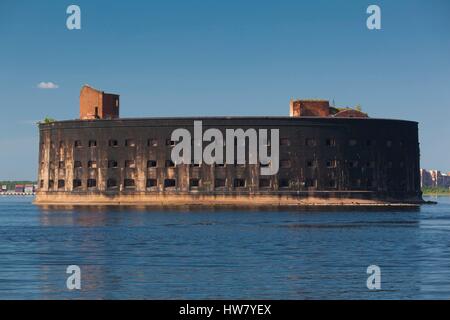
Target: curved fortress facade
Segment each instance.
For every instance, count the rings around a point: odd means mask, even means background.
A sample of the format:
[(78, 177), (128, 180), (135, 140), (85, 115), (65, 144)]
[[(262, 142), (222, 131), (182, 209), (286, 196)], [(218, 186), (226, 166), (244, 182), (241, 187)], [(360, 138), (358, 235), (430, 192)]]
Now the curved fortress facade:
[[(422, 203), (419, 172), (418, 124), (412, 121), (372, 119), (359, 111), (350, 109), (340, 110), (329, 106), (327, 101), (292, 101), (290, 117), (232, 117), (118, 119), (118, 96), (105, 94), (89, 87), (83, 87), (80, 99), (80, 120), (62, 121), (40, 124), (39, 187), (35, 203), (40, 204), (84, 204), (88, 205), (109, 204), (156, 205), (270, 205), (413, 204)], [(276, 164), (248, 163), (253, 151), (246, 138), (244, 165), (235, 161), (209, 164), (203, 162), (177, 163), (173, 161), (172, 151), (178, 143), (171, 138), (174, 130), (184, 128), (195, 137), (194, 122), (201, 121), (203, 133), (210, 128), (223, 134), (224, 142), (221, 146), (224, 156), (231, 141), (224, 141), (228, 130), (252, 130), (256, 132), (278, 130), (278, 150), (274, 148), (277, 143), (270, 138), (263, 143), (269, 153), (278, 152), (276, 170), (268, 174), (262, 174), (262, 168)], [(203, 139), (199, 148), (203, 151), (210, 142)], [(195, 146), (190, 157), (194, 158)]]

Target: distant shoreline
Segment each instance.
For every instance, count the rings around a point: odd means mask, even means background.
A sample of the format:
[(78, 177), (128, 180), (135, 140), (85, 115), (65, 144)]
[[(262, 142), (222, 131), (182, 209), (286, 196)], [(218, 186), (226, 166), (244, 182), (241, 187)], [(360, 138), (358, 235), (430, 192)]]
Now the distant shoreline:
[(423, 196), (450, 196), (450, 193), (449, 192), (445, 193), (444, 191), (444, 193), (434, 192), (426, 192), (428, 193), (423, 193)]
[(1, 191), (0, 196), (35, 196), (35, 195), (34, 191), (33, 193), (28, 193), (22, 192), (24, 193), (18, 192), (2, 192)]
[(424, 196), (429, 195), (441, 195), (450, 196), (450, 190), (449, 188), (439, 187), (423, 187), (422, 190)]

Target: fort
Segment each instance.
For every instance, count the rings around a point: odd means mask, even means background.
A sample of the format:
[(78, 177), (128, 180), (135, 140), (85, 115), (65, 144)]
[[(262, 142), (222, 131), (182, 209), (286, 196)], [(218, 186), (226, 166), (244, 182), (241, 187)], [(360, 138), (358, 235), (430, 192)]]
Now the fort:
[[(49, 205), (68, 204), (81, 205), (212, 205), (255, 206), (348, 205), (415, 205), (423, 202), (420, 185), (418, 123), (411, 121), (372, 118), (359, 110), (331, 106), (327, 100), (291, 100), (289, 116), (209, 117), (119, 118), (119, 95), (105, 93), (86, 85), (80, 91), (80, 119), (42, 123), (38, 126), (40, 136), (38, 182), (35, 203)], [(171, 138), (174, 131), (183, 127), (194, 137), (194, 122), (202, 122), (203, 130), (216, 129), (226, 136), (226, 129), (254, 130), (258, 132), (278, 130), (279, 156), (276, 174), (263, 175), (260, 169), (268, 164), (260, 161), (254, 163), (233, 161), (229, 163), (194, 161), (175, 163), (171, 154), (178, 142)], [(244, 148), (248, 158), (253, 153), (248, 143)], [(211, 142), (200, 140), (202, 151)], [(271, 142), (269, 138), (264, 144), (271, 152)], [(220, 147), (226, 149), (227, 141)]]

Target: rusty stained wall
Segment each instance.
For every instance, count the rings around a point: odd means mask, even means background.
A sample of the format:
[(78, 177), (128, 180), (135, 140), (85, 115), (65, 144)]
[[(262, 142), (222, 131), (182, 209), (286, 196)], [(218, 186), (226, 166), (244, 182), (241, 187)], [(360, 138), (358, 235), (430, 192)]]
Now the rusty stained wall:
[[(40, 125), (41, 146), (40, 151), (39, 180), (41, 193), (99, 193), (103, 194), (164, 193), (201, 193), (221, 195), (232, 194), (284, 194), (300, 192), (323, 192), (324, 197), (342, 191), (369, 191), (377, 197), (420, 198), (419, 157), (417, 123), (405, 121), (366, 119), (346, 119), (326, 118), (308, 119), (287, 118), (212, 118), (203, 120), (203, 131), (210, 127), (219, 129), (224, 133), (226, 128), (280, 128), (280, 161), (290, 163), (285, 168), (281, 166), (277, 175), (260, 177), (258, 165), (226, 165), (222, 167), (203, 165), (198, 167), (191, 165), (179, 165), (175, 167), (166, 167), (166, 162), (170, 157), (172, 147), (166, 143), (175, 128), (188, 128), (192, 133), (193, 119), (148, 119), (100, 121), (71, 121)], [(176, 179), (176, 187), (165, 188), (164, 179)], [(107, 179), (116, 179), (118, 188), (107, 189)], [(134, 179), (136, 187), (128, 188), (124, 187), (124, 179)], [(245, 187), (234, 188), (234, 179), (245, 179)], [(147, 179), (156, 179), (157, 187), (146, 188)], [(270, 179), (270, 186), (262, 188), (259, 183), (262, 178)], [(87, 179), (96, 179), (97, 185), (93, 188), (87, 188)], [(222, 189), (215, 186), (216, 179), (224, 179), (226, 184)], [(72, 183), (75, 178), (82, 181), (81, 188), (73, 189)], [(190, 187), (190, 179), (200, 179), (199, 187)], [(108, 160), (118, 161), (118, 168), (108, 168)], [(147, 168), (147, 160), (156, 160), (157, 167)], [(135, 161), (135, 168), (127, 168), (124, 163), (129, 160)], [(88, 161), (96, 161), (98, 168), (88, 168)], [(57, 180), (65, 180), (65, 186), (59, 189)], [(118, 146), (109, 146), (109, 140), (117, 140)], [(82, 168), (74, 168), (75, 161), (81, 161)], [(96, 146), (89, 147), (89, 140), (96, 141)], [(64, 168), (59, 168), (58, 162), (63, 160)], [(75, 148), (75, 141), (80, 141), (81, 145)], [(335, 164), (328, 166), (331, 160)], [(313, 182), (309, 187), (307, 182)], [(53, 181), (52, 188), (49, 181)]]

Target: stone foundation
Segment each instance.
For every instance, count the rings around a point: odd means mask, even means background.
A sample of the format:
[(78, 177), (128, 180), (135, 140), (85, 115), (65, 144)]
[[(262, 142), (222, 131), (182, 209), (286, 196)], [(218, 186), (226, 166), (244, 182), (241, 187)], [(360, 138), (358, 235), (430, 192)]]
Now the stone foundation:
[(338, 193), (335, 192), (331, 193), (300, 193), (296, 195), (239, 195), (183, 194), (118, 194), (114, 195), (100, 194), (48, 193), (38, 193), (34, 203), (38, 205), (81, 205), (85, 206), (110, 205), (130, 206), (137, 205), (162, 206), (227, 206), (250, 207), (271, 207), (294, 206), (377, 206), (401, 205), (404, 206), (417, 205), (424, 202), (420, 199), (413, 198), (400, 200), (396, 199), (375, 199), (373, 194), (361, 192), (348, 192)]

